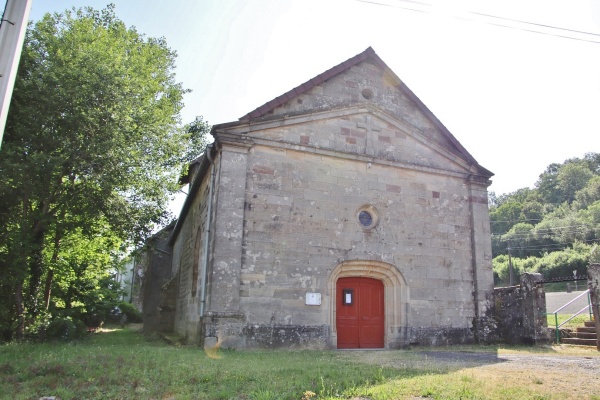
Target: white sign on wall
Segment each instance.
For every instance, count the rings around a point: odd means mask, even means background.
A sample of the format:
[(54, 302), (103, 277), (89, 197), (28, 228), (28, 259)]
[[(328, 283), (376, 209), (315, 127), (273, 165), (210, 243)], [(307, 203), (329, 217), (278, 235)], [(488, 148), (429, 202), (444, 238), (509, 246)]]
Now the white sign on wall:
[(321, 305), (321, 295), (322, 294), (318, 293), (307, 292), (306, 295), (306, 300), (305, 304), (308, 305), (315, 305), (317, 306)]

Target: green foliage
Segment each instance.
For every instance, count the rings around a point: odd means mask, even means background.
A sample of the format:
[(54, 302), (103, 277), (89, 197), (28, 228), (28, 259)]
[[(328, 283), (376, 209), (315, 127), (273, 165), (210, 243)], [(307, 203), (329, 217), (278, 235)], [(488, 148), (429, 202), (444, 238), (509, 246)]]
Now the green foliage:
[(492, 233), (503, 233), (508, 231), (515, 223), (515, 221), (519, 221), (522, 209), (522, 204), (515, 201), (509, 201), (503, 203), (496, 208), (490, 209), (490, 219), (492, 223)]
[(594, 178), (590, 179), (584, 188), (575, 193), (575, 200), (573, 204), (574, 208), (578, 210), (584, 209), (588, 207), (592, 204), (600, 200), (600, 176), (595, 176)]
[[(512, 257), (513, 268), (517, 277), (523, 273), (540, 273), (546, 278), (551, 278), (572, 276), (572, 270), (577, 270), (579, 275), (585, 274), (595, 248), (594, 246), (578, 242), (571, 248), (544, 254), (540, 257), (528, 257), (524, 258)], [(496, 286), (504, 286), (509, 284), (509, 263), (507, 255), (499, 255), (493, 259), (494, 280)]]
[(87, 329), (84, 323), (80, 320), (69, 317), (64, 317), (58, 316), (53, 318), (46, 330), (46, 339), (60, 339), (65, 341), (69, 341), (82, 338), (87, 333)]
[(552, 204), (561, 204), (565, 202), (571, 204), (575, 198), (576, 192), (584, 188), (590, 179), (600, 174), (598, 166), (599, 158), (598, 153), (587, 153), (583, 159), (575, 158), (567, 160), (562, 164), (555, 163), (548, 166), (545, 172), (541, 174), (536, 185), (537, 190), (544, 202)]
[(590, 264), (595, 263), (600, 263), (600, 246), (598, 245), (594, 245), (590, 251)]
[(49, 326), (52, 320), (52, 315), (48, 312), (43, 311), (39, 313), (33, 317), (31, 319), (26, 327), (25, 332), (25, 338), (32, 341), (44, 340), (45, 336), (45, 333)]
[[(208, 126), (201, 118), (182, 128), (179, 115), (185, 90), (175, 79), (175, 52), (168, 48), (164, 38), (148, 38), (127, 26), (115, 16), (113, 4), (105, 9), (100, 11), (89, 8), (75, 9), (59, 14), (47, 15), (28, 28), (5, 131), (0, 162), (0, 223), (3, 227), (0, 236), (0, 327), (15, 326), (14, 333), (22, 337), (28, 324), (34, 324), (38, 314), (47, 309), (54, 313), (81, 308), (81, 314), (96, 312), (95, 307), (113, 302), (115, 288), (111, 286), (110, 275), (119, 268), (119, 253), (129, 246), (140, 243), (157, 227), (171, 219), (166, 207), (174, 192), (179, 189), (178, 178), (183, 167), (203, 151)], [(3, 337), (11, 336), (11, 331), (3, 330)]]
[(539, 261), (536, 267), (537, 271), (543, 274), (547, 278), (571, 276), (573, 270), (579, 270), (580, 274), (587, 270), (591, 248), (591, 246), (580, 243), (576, 243), (572, 248), (568, 248), (564, 250), (551, 253), (544, 255)]
[(565, 164), (559, 171), (557, 176), (558, 182), (558, 188), (563, 194), (563, 201), (571, 204), (575, 198), (578, 191), (586, 187), (587, 183), (592, 179), (594, 175), (585, 165), (571, 164)]
[(142, 314), (133, 304), (125, 302), (119, 302), (117, 305), (120, 309), (123, 314), (127, 317), (127, 322), (136, 323), (142, 323)]
[[(581, 246), (590, 245), (600, 242), (600, 153), (588, 153), (582, 158), (572, 158), (561, 164), (555, 163), (548, 166), (533, 189), (524, 188), (509, 194), (498, 196), (496, 202), (490, 208), (490, 214), (492, 237), (492, 249), (496, 284), (505, 284), (508, 280), (508, 269), (506, 260), (502, 255), (512, 254), (516, 272), (541, 272), (547, 277), (570, 276), (574, 268), (581, 269), (581, 274), (585, 273), (586, 263), (590, 262), (590, 246), (581, 251)], [(530, 259), (535, 261), (534, 265), (527, 261), (527, 267), (523, 262)]]

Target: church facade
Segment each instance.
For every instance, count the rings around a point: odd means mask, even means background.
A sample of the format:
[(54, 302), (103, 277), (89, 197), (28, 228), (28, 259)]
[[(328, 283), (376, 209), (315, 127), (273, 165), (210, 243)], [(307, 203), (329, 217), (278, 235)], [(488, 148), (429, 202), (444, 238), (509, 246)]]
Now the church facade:
[(371, 48), (360, 53), (260, 107), (236, 121), (213, 126), (214, 143), (189, 168), (190, 192), (168, 242), (172, 250), (171, 279), (165, 287), (175, 295), (174, 330), (196, 344), (221, 347), (396, 348), (412, 344), (442, 344), (475, 342), (483, 333), (483, 322), (492, 306), (493, 282), (487, 190), (492, 173), (481, 166)]

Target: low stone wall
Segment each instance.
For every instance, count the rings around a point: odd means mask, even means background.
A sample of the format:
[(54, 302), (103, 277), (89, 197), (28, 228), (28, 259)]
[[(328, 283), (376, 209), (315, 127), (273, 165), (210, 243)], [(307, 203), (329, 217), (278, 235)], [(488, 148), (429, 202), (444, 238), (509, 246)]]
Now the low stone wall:
[[(293, 348), (316, 349), (337, 348), (335, 339), (332, 335), (329, 325), (265, 324), (255, 324), (247, 322), (244, 314), (209, 313), (202, 320), (202, 327), (200, 335), (200, 344), (207, 348), (211, 348), (216, 346), (224, 348)], [(396, 349), (411, 346), (445, 346), (457, 344), (471, 344), (476, 342), (472, 328), (453, 328), (449, 327), (425, 328), (417, 328), (403, 327), (397, 336), (398, 342), (387, 342), (385, 349)]]
[[(590, 291), (590, 300), (592, 308), (595, 323), (595, 327), (597, 334), (600, 333), (600, 264), (595, 263), (588, 266), (588, 287)], [(600, 351), (600, 341), (597, 337), (596, 346), (597, 344), (597, 350)]]
[(534, 344), (547, 343), (551, 340), (547, 325), (545, 296), (541, 274), (526, 274), (521, 275), (521, 285), (494, 289), (495, 301), (494, 315), (497, 322), (497, 331), (499, 339), (505, 342), (513, 344)]

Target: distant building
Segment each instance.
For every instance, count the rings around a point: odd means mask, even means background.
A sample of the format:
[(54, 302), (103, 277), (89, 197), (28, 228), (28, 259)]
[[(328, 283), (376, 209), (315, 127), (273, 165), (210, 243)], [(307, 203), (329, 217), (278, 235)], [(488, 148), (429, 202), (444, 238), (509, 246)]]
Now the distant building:
[(269, 102), (236, 121), (213, 127), (214, 144), (189, 169), (190, 192), (168, 242), (172, 256), (163, 267), (170, 272), (162, 300), (175, 305), (172, 329), (199, 344), (235, 347), (396, 348), (410, 344), (439, 344), (472, 342), (478, 338), (492, 304), (493, 282), (487, 191), (492, 173), (482, 167), (370, 47), (364, 51)]

